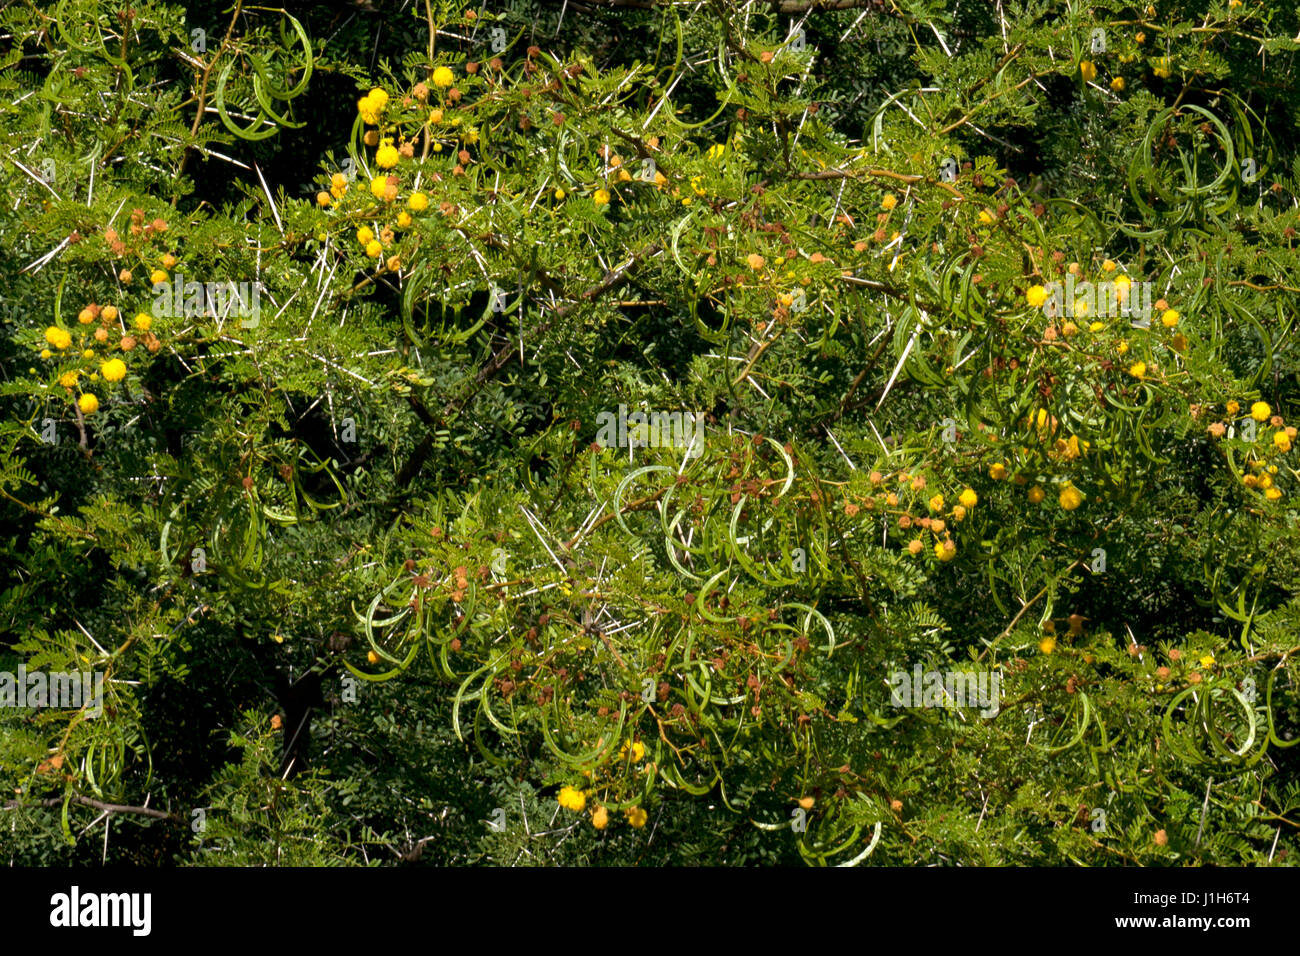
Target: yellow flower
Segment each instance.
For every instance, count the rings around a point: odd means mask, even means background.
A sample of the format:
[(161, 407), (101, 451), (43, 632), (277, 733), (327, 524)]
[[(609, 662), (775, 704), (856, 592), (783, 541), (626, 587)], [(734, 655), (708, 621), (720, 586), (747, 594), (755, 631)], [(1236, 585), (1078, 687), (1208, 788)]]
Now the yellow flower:
[(639, 807), (633, 807), (625, 810), (628, 821), (633, 828), (642, 828), (646, 824), (648, 816), (646, 811)]
[(1200, 658), (1201, 667), (1208, 668), (1215, 664), (1215, 660), (1212, 654), (1206, 654)]
[(56, 326), (49, 326), (45, 331), (44, 336), (47, 342), (60, 350), (68, 348), (71, 344), (71, 335), (65, 330)]
[(166, 283), (168, 279), (168, 273), (162, 269), (152, 270), (150, 277), (151, 286), (161, 283)]
[(1122, 92), (1125, 88), (1125, 79), (1121, 76), (1115, 76), (1110, 83), (1110, 88), (1115, 92)]
[(47, 359), (51, 358), (53, 353), (48, 349), (42, 349), (39, 356), (43, 359)]
[(356, 112), (360, 114), (362, 123), (372, 126), (380, 126), (380, 112), (382, 108), (371, 96), (364, 96), (356, 102)]
[(1028, 491), (1028, 497), (1031, 503), (1036, 505), (1042, 502), (1045, 497), (1045, 491), (1039, 486), (1035, 485)]
[(592, 200), (598, 205), (604, 205), (609, 203), (610, 199), (610, 195), (608, 191), (602, 188), (595, 190)]
[(1026, 292), (1026, 299), (1031, 307), (1038, 308), (1042, 306), (1046, 301), (1048, 297), (1046, 289), (1041, 285), (1032, 285)]
[(86, 348), (82, 353), (83, 358), (89, 359), (94, 357), (94, 351), (90, 348)]
[(79, 376), (79, 372), (74, 370), (64, 373), (58, 380), (58, 384), (66, 388), (71, 388), (75, 386)]
[(942, 495), (936, 494), (928, 502), (930, 510), (937, 512), (941, 512), (944, 508), (945, 503)]
[(1259, 401), (1252, 404), (1251, 409), (1251, 417), (1257, 421), (1263, 422), (1269, 419), (1272, 414), (1271, 407), (1265, 402)]
[(336, 190), (345, 191), (348, 185), (348, 180), (346, 175), (342, 173), (336, 173), (331, 176), (331, 188)]
[(462, 132), (461, 136), (465, 144), (469, 145), (473, 145), (477, 143), (479, 139), (479, 135), (478, 130), (474, 127), (466, 127)]
[(141, 312), (137, 314), (132, 323), (136, 329), (143, 332), (150, 329), (152, 322), (152, 318), (149, 314)]
[(1226, 405), (1226, 409), (1229, 414), (1234, 415), (1240, 411), (1240, 407), (1239, 403), (1235, 401), (1229, 401)]
[(1275, 488), (1270, 488), (1265, 491), (1265, 497), (1271, 500), (1276, 500), (1282, 496), (1282, 492), (1279, 489)]
[(763, 268), (765, 264), (765, 258), (755, 253), (751, 253), (746, 258), (746, 262), (752, 270), (757, 271)]
[(369, 92), (368, 97), (377, 110), (382, 110), (388, 101), (389, 97), (384, 89), (376, 87)]
[(955, 543), (949, 539), (939, 543), (936, 543), (935, 548), (936, 556), (942, 561), (950, 561), (955, 557), (956, 551)]
[(725, 144), (715, 144), (710, 146), (706, 153), (706, 157), (711, 160), (718, 160), (724, 155), (726, 148)]
[(1095, 66), (1091, 61), (1085, 60), (1080, 62), (1080, 72), (1085, 82), (1091, 82), (1096, 79), (1097, 71)]
[(1167, 78), (1171, 76), (1171, 61), (1169, 57), (1156, 58), (1153, 62), (1153, 72), (1156, 77)]
[(1118, 354), (1123, 355), (1129, 350), (1129, 346), (1126, 340), (1120, 340), (1115, 347)]
[(330, 206), (332, 202), (332, 198), (329, 192), (321, 191), (316, 194), (316, 203), (322, 208), (326, 208)]
[(638, 763), (643, 760), (645, 752), (645, 746), (639, 741), (635, 741), (630, 744), (626, 743), (623, 744), (620, 753), (621, 756), (626, 756), (630, 750), (633, 762)]
[(430, 112), (429, 123), (438, 124), (442, 123), (444, 114), (442, 109), (435, 109)]
[(967, 511), (966, 507), (959, 504), (952, 509), (952, 515), (955, 520), (960, 522), (966, 517)]
[(454, 81), (454, 73), (447, 67), (441, 66), (435, 69), (432, 79), (435, 86), (442, 88), (450, 87)]
[(1110, 272), (1115, 270), (1117, 266), (1115, 262), (1110, 259), (1103, 260), (1102, 267), (1103, 271)]
[(1175, 310), (1170, 309), (1165, 311), (1161, 318), (1162, 324), (1166, 327), (1172, 327), (1176, 325), (1181, 315)]
[(126, 364), (119, 359), (114, 358), (109, 360), (101, 365), (101, 372), (105, 380), (112, 382), (119, 381), (124, 378), (127, 370)]
[(400, 157), (398, 150), (390, 144), (382, 145), (377, 151), (375, 159), (377, 165), (382, 169), (390, 169), (398, 164)]
[(609, 815), (607, 810), (603, 805), (596, 808), (592, 815), (592, 823), (595, 829), (600, 830), (605, 829), (608, 824)]
[(1059, 504), (1065, 510), (1069, 511), (1074, 510), (1079, 507), (1083, 500), (1083, 495), (1078, 489), (1071, 485), (1066, 484), (1061, 490), (1059, 496)]
[(1273, 444), (1282, 452), (1288, 452), (1291, 448), (1291, 440), (1288, 434), (1284, 430), (1279, 430), (1273, 434)]
[(563, 201), (566, 197), (566, 193), (563, 188), (557, 187), (554, 192), (554, 198), (558, 201)]
[(1263, 489), (1268, 489), (1273, 487), (1273, 480), (1270, 474), (1264, 473), (1257, 477), (1257, 486)]
[(579, 812), (584, 809), (586, 801), (584, 794), (579, 790), (570, 786), (566, 786), (561, 789), (557, 799), (561, 806), (575, 812)]
[(93, 322), (95, 318), (95, 314), (88, 308), (83, 308), (78, 315), (78, 322), (82, 324), (89, 324)]
[(981, 210), (978, 216), (980, 222), (985, 225), (991, 224), (995, 221), (993, 215), (986, 210)]
[(891, 193), (884, 196), (881, 203), (881, 208), (886, 211), (891, 211), (897, 206), (897, 198)]
[(994, 463), (989, 470), (989, 476), (995, 480), (1000, 480), (1006, 478), (1008, 471), (1006, 465), (1002, 463)]
[(357, 230), (356, 235), (357, 240), (363, 247), (374, 239), (374, 232), (368, 227), (363, 226)]
[(420, 212), (426, 209), (428, 205), (428, 199), (426, 195), (421, 192), (413, 192), (409, 198), (407, 204), (410, 209), (415, 212)]
[(1056, 646), (1056, 639), (1051, 636), (1045, 636), (1040, 641), (1038, 646), (1041, 653), (1049, 655), (1053, 652)]
[(1136, 378), (1141, 379), (1145, 376), (1147, 370), (1145, 365), (1146, 364), (1140, 361), (1133, 364), (1129, 369), (1129, 374)]
[(83, 414), (88, 415), (95, 413), (99, 407), (99, 402), (97, 396), (93, 393), (87, 392), (80, 396), (77, 403), (79, 408)]
[(370, 184), (369, 190), (374, 197), (378, 199), (385, 199), (388, 187), (388, 181), (386, 175), (380, 175), (373, 178)]
[(412, 222), (412, 218), (406, 211), (402, 211), (398, 215), (396, 219), (397, 226), (404, 229), (409, 227)]
[(1113, 280), (1112, 284), (1116, 290), (1117, 296), (1121, 300), (1126, 298), (1131, 286), (1131, 281), (1127, 276), (1121, 275)]
[(1105, 326), (1104, 322), (1097, 321), (1090, 324), (1089, 329), (1090, 333), (1096, 333), (1104, 330)]
[(377, 240), (372, 240), (366, 244), (365, 253), (369, 258), (377, 258), (383, 253), (383, 245)]
[(959, 501), (961, 505), (968, 509), (974, 508), (978, 501), (978, 497), (974, 489), (966, 488), (959, 494)]

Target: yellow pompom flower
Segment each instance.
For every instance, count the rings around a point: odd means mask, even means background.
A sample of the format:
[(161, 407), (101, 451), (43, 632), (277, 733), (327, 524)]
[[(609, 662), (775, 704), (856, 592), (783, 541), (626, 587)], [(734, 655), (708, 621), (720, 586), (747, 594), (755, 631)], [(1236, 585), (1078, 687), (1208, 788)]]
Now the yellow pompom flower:
[(395, 167), (398, 163), (400, 159), (400, 155), (397, 149), (390, 144), (386, 144), (377, 149), (375, 160), (377, 165), (382, 169), (389, 169)]
[(596, 808), (592, 815), (592, 823), (595, 829), (600, 830), (605, 829), (608, 824), (609, 817), (607, 809), (602, 806)]
[(428, 199), (426, 195), (421, 192), (413, 192), (409, 198), (407, 204), (410, 209), (415, 212), (420, 212), (426, 209), (428, 205)]
[(891, 211), (897, 206), (897, 198), (891, 193), (884, 196), (881, 203), (881, 208), (886, 211)]
[(1129, 374), (1136, 378), (1141, 379), (1145, 376), (1147, 369), (1144, 363), (1140, 361), (1133, 364), (1128, 370)]
[(586, 803), (586, 799), (582, 791), (570, 786), (565, 786), (561, 790), (557, 798), (560, 805), (565, 808), (575, 812), (579, 812), (583, 810)]
[(1110, 86), (1111, 90), (1115, 92), (1121, 92), (1125, 89), (1126, 83), (1124, 77), (1120, 76), (1117, 76), (1112, 79)]
[(1270, 500), (1278, 500), (1282, 495), (1282, 493), (1279, 489), (1275, 488), (1270, 488), (1265, 491), (1265, 497)]
[(566, 193), (563, 188), (557, 187), (554, 192), (554, 197), (557, 201), (561, 201), (565, 199)]
[(139, 331), (146, 332), (150, 329), (152, 322), (152, 318), (149, 314), (141, 312), (136, 315), (133, 321), (134, 327)]
[(454, 74), (447, 66), (441, 66), (435, 69), (432, 79), (435, 86), (444, 89), (451, 86), (454, 81)]
[(1085, 60), (1080, 62), (1080, 72), (1085, 82), (1091, 82), (1095, 80), (1097, 75), (1097, 71), (1095, 65), (1091, 61)]
[(1251, 417), (1257, 421), (1263, 422), (1269, 419), (1272, 414), (1271, 407), (1265, 402), (1259, 401), (1252, 404), (1251, 409)]
[(79, 372), (74, 370), (66, 372), (59, 377), (58, 384), (66, 388), (70, 388), (75, 387), (79, 376)]
[(95, 318), (94, 313), (88, 308), (83, 308), (78, 315), (78, 322), (82, 324), (89, 324), (93, 322)]
[(388, 186), (387, 176), (381, 175), (373, 178), (370, 184), (369, 190), (374, 197), (381, 200), (385, 198)]
[(1045, 493), (1044, 489), (1036, 485), (1028, 491), (1028, 497), (1031, 503), (1036, 505), (1042, 502), (1045, 497)]
[(956, 551), (956, 545), (951, 539), (936, 543), (935, 548), (936, 555), (940, 561), (946, 562), (951, 560), (955, 557)]
[(125, 377), (127, 370), (125, 363), (119, 359), (114, 358), (109, 360), (101, 365), (101, 373), (106, 381), (112, 382), (116, 382), (121, 380)]
[(978, 501), (977, 493), (972, 488), (966, 488), (959, 494), (959, 501), (961, 505), (968, 509), (974, 508)]
[(47, 359), (51, 358), (53, 353), (48, 349), (42, 349), (39, 354), (42, 359)]
[(396, 218), (396, 223), (398, 227), (404, 229), (409, 227), (413, 221), (411, 216), (405, 211), (401, 211)]
[(99, 407), (99, 402), (97, 396), (93, 393), (87, 392), (80, 396), (77, 403), (79, 408), (83, 414), (88, 415), (95, 413)]
[(1226, 410), (1231, 415), (1236, 415), (1240, 410), (1240, 404), (1234, 400), (1226, 403)]
[(1089, 332), (1096, 333), (1105, 330), (1105, 324), (1099, 321), (1095, 321), (1089, 325)]
[(369, 258), (377, 258), (383, 253), (383, 245), (377, 240), (372, 240), (366, 244), (365, 253)]
[(1048, 294), (1045, 288), (1041, 285), (1032, 285), (1026, 292), (1026, 299), (1031, 307), (1038, 308), (1042, 306), (1047, 300)]
[(1279, 430), (1273, 434), (1273, 444), (1282, 452), (1286, 452), (1290, 450), (1292, 444), (1291, 439), (1285, 431)]
[(1162, 315), (1161, 319), (1162, 323), (1165, 327), (1172, 327), (1176, 325), (1180, 317), (1180, 313), (1175, 310), (1170, 309), (1165, 311)]
[(1061, 508), (1068, 511), (1074, 510), (1080, 506), (1083, 500), (1083, 495), (1078, 489), (1071, 485), (1067, 484), (1061, 490), (1058, 498)]
[(62, 350), (68, 348), (71, 344), (71, 335), (65, 330), (56, 326), (51, 326), (46, 329), (44, 334), (46, 341), (57, 349)]
[(988, 225), (992, 224), (995, 220), (993, 215), (986, 210), (981, 210), (978, 215), (978, 219), (981, 224)]
[(648, 818), (647, 812), (643, 809), (639, 807), (632, 807), (625, 811), (628, 821), (632, 827), (639, 829), (645, 826)]
[(989, 476), (995, 480), (1001, 480), (1007, 477), (1008, 470), (1005, 464), (1001, 463), (994, 463), (989, 470)]
[(937, 512), (941, 512), (944, 508), (944, 499), (942, 495), (936, 494), (930, 499), (928, 503), (930, 510)]
[(1049, 635), (1042, 638), (1038, 644), (1040, 652), (1046, 655), (1050, 655), (1054, 650), (1056, 646), (1056, 641), (1055, 637)]
[(363, 226), (356, 231), (356, 238), (362, 246), (368, 245), (374, 238), (374, 233), (369, 227)]
[(593, 196), (593, 201), (598, 205), (608, 204), (610, 200), (610, 195), (608, 191), (602, 188), (596, 190)]
[(376, 87), (369, 92), (368, 97), (374, 105), (376, 109), (382, 110), (386, 105), (389, 99), (388, 94), (382, 88)]
[(160, 269), (151, 271), (150, 280), (151, 285), (155, 285), (167, 282), (169, 277), (167, 272)]

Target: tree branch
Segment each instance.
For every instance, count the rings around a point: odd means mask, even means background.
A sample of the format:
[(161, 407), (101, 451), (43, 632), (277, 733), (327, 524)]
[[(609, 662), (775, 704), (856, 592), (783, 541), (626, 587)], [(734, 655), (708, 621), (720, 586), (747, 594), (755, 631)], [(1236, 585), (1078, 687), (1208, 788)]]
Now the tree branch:
[[(184, 822), (180, 816), (151, 808), (108, 803), (80, 795), (76, 795), (71, 798), (72, 803), (111, 813), (125, 813), (178, 823)], [(49, 808), (61, 806), (66, 798), (56, 797), (43, 799), (30, 803), (14, 800), (8, 802), (2, 807), (6, 810), (21, 809), (36, 807)]]

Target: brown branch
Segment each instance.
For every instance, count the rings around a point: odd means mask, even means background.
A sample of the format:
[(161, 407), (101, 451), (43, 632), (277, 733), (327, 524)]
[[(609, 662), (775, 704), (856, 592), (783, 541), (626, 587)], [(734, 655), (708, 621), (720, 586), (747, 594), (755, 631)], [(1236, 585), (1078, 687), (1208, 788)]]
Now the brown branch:
[[(180, 816), (151, 808), (108, 803), (80, 795), (76, 795), (71, 798), (72, 803), (111, 813), (125, 813), (178, 823), (184, 822)], [(66, 798), (56, 797), (42, 799), (33, 803), (26, 803), (16, 800), (9, 801), (2, 809), (9, 810), (36, 807), (51, 808), (61, 806)]]

